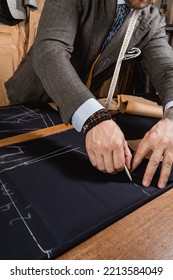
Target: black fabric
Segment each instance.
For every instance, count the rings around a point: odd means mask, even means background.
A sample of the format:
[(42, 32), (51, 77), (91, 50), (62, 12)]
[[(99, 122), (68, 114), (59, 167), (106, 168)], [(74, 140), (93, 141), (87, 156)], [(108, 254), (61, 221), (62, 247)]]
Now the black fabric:
[(130, 140), (141, 139), (149, 129), (150, 129), (157, 123), (159, 119), (157, 118), (146, 117), (133, 115), (127, 114), (121, 114), (121, 113), (113, 116), (113, 118), (120, 127), (122, 130), (124, 134), (126, 140)]
[(11, 14), (7, 3), (6, 0), (0, 0), (0, 22), (1, 22), (5, 24), (10, 25), (10, 26), (18, 24), (20, 21), (21, 23), (21, 20), (13, 18), (13, 16)]
[(62, 123), (62, 121), (58, 112), (53, 109), (48, 105), (44, 104), (43, 104), (39, 106), (39, 108), (36, 106), (23, 106), (25, 105), (19, 106), (13, 106), (1, 107), (0, 110), (0, 139), (5, 138), (32, 131), (52, 126), (58, 124)]
[[(158, 178), (160, 171), (159, 167), (150, 187), (146, 188), (141, 186), (141, 180), (148, 160), (145, 160), (132, 175), (134, 180), (135, 184), (130, 183), (127, 175), (123, 172), (113, 175), (104, 174), (95, 169), (90, 163), (84, 147), (84, 135), (73, 130), (65, 132), (14, 146), (5, 147), (0, 149), (0, 221), (1, 225), (0, 238), (0, 259), (41, 259), (54, 258), (68, 250), (126, 215), (169, 189), (173, 186), (173, 174), (171, 174), (170, 179), (166, 188), (161, 190), (156, 187)], [(133, 124), (137, 129), (133, 129), (139, 132), (139, 120), (141, 125), (145, 126), (146, 118), (127, 116), (125, 122), (125, 116), (119, 115), (119, 125), (123, 124), (122, 129), (132, 133), (131, 127), (128, 127), (128, 123), (133, 119)], [(152, 119), (147, 119), (146, 127), (151, 124)], [(57, 116), (57, 113), (51, 112), (51, 114)], [(1, 112), (1, 123), (2, 121), (2, 110)]]

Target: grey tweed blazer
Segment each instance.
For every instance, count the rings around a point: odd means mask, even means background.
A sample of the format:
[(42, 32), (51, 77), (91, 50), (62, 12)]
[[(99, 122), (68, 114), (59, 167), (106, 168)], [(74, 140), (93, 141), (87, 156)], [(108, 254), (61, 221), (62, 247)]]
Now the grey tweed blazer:
[[(28, 103), (37, 103), (46, 101), (50, 98), (59, 106), (62, 118), (65, 123), (68, 123), (76, 109), (87, 100), (95, 95), (95, 88), (102, 84), (107, 77), (113, 73), (113, 67), (116, 61), (128, 24), (129, 14), (121, 28), (113, 39), (108, 45), (104, 51), (95, 67), (93, 81), (91, 91), (85, 85), (91, 65), (99, 52), (103, 41), (113, 21), (117, 4), (115, 0), (47, 0), (42, 13), (36, 40), (34, 44), (12, 78), (6, 82), (6, 86), (11, 103), (15, 104)], [(163, 106), (169, 101), (173, 99), (173, 53), (172, 49), (168, 44), (165, 32), (165, 22), (160, 16), (157, 8), (153, 6), (148, 6), (140, 12), (133, 36), (128, 47), (128, 51), (133, 47), (138, 47), (142, 52), (138, 59), (142, 67), (148, 74), (153, 84), (159, 93)]]

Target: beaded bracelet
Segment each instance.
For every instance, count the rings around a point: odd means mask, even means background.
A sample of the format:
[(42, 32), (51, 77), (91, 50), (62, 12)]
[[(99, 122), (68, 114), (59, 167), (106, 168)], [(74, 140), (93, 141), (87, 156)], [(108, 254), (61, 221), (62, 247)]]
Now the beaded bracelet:
[(110, 120), (111, 119), (111, 115), (110, 114), (107, 110), (103, 109), (100, 109), (90, 116), (84, 124), (82, 130), (85, 135), (86, 135), (88, 131), (98, 124), (106, 120)]

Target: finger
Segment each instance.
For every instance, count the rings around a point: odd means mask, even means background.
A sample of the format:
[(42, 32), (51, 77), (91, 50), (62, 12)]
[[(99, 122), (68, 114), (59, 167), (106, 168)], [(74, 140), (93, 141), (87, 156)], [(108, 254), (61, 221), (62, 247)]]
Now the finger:
[(124, 141), (124, 151), (125, 159), (125, 163), (128, 169), (130, 170), (131, 165), (132, 155), (130, 150), (126, 141)]
[(159, 180), (158, 185), (159, 188), (163, 188), (165, 187), (172, 169), (172, 164), (173, 162), (171, 154), (167, 152), (166, 151), (163, 157), (162, 163), (162, 167), (160, 176)]
[(119, 148), (120, 149), (113, 150), (113, 157), (114, 169), (118, 171), (118, 172), (124, 170), (125, 158), (123, 146), (122, 144)]
[(115, 174), (114, 172), (115, 172), (113, 157), (113, 151), (112, 151), (105, 153), (104, 158), (105, 169), (108, 173)]
[(163, 152), (165, 151), (161, 150), (158, 149), (154, 151), (151, 156), (149, 161), (144, 175), (143, 180), (142, 182), (143, 186), (148, 187), (150, 185), (154, 175), (162, 158)]
[(97, 154), (96, 157), (96, 165), (97, 169), (103, 172), (107, 171), (106, 170), (105, 163), (104, 164), (104, 159), (103, 155)]
[(133, 158), (132, 163), (131, 171), (134, 171), (137, 167), (142, 161), (145, 157), (150, 151), (151, 150), (151, 146), (149, 145), (148, 144), (144, 136), (144, 139), (142, 140), (138, 146)]
[(88, 156), (91, 163), (94, 167), (97, 167), (97, 162), (96, 158), (95, 153), (91, 152), (93, 151), (88, 151)]

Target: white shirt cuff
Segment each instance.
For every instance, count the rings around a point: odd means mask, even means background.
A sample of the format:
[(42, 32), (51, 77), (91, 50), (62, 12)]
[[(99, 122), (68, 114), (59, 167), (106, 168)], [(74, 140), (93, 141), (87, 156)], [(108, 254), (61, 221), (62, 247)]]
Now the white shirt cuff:
[(102, 105), (93, 98), (91, 98), (84, 102), (75, 112), (72, 117), (72, 124), (77, 131), (79, 132), (81, 131), (84, 124), (89, 117), (97, 111), (104, 108)]
[(165, 111), (171, 107), (173, 107), (173, 101), (169, 101), (165, 106), (164, 111)]

